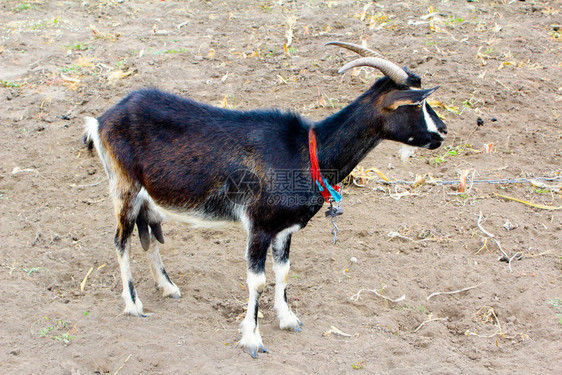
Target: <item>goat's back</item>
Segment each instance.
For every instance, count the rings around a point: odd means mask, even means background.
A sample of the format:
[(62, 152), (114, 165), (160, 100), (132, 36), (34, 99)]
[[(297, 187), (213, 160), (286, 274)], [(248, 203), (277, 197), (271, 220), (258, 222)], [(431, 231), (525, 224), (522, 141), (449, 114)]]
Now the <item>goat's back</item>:
[(273, 169), (286, 169), (303, 168), (303, 158), (306, 154), (306, 133), (308, 126), (297, 114), (280, 112), (276, 110), (246, 111), (234, 111), (202, 104), (192, 100), (153, 89), (134, 91), (99, 118), (99, 138), (125, 175), (146, 189), (155, 202), (169, 206), (193, 207), (210, 198), (214, 194), (231, 189), (227, 184), (231, 178), (247, 171), (258, 177), (261, 184), (267, 184), (267, 172)]

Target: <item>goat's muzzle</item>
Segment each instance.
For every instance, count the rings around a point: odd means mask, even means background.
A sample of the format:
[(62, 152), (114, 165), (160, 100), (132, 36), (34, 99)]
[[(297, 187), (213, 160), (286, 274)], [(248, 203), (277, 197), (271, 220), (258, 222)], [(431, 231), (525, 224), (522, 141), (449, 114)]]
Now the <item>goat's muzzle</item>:
[[(445, 137), (439, 133), (436, 133), (432, 132), (430, 138), (430, 142), (424, 147), (431, 150), (435, 149), (441, 146), (444, 141), (445, 141)], [(446, 134), (446, 131), (442, 132)]]

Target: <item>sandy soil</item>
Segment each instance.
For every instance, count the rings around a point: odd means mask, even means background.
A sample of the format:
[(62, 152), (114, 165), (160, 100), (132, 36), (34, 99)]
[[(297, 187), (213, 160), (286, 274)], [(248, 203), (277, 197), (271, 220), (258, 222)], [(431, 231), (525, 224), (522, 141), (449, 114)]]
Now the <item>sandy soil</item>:
[[(562, 110), (561, 1), (306, 1), (23, 1), (3, 0), (0, 9), (0, 374), (80, 374), (103, 373), (136, 374), (333, 374), (556, 374), (562, 367), (561, 210), (549, 210), (498, 197), (497, 193), (552, 207), (561, 207)], [(279, 331), (274, 313), (272, 283), (262, 298), (261, 332), (270, 353), (253, 360), (236, 347), (246, 300), (244, 251), (245, 234), (241, 228), (219, 232), (192, 229), (172, 223), (163, 225), (167, 242), (161, 249), (169, 275), (184, 293), (181, 300), (163, 299), (155, 288), (144, 256), (135, 236), (133, 267), (138, 292), (151, 316), (145, 319), (123, 316), (119, 272), (112, 244), (114, 222), (104, 171), (97, 157), (88, 155), (81, 143), (83, 116), (98, 116), (134, 88), (154, 86), (207, 103), (242, 109), (273, 107), (295, 110), (315, 120), (332, 114), (368, 88), (378, 74), (366, 69), (338, 76), (337, 69), (355, 57), (352, 53), (322, 46), (331, 39), (362, 43), (422, 75), (424, 87), (442, 86), (432, 97), (448, 125), (450, 135), (445, 146), (435, 151), (421, 150), (404, 163), (398, 157), (399, 144), (381, 144), (360, 165), (365, 168), (378, 168), (391, 180), (413, 181), (417, 175), (429, 174), (437, 179), (458, 180), (462, 170), (479, 180), (559, 178), (548, 185), (474, 183), (469, 191), (460, 195), (456, 185), (387, 186), (377, 177), (364, 188), (352, 186), (345, 188), (338, 244), (331, 244), (330, 221), (319, 215), (293, 239), (291, 280), (288, 292), (291, 306), (306, 325), (300, 334)], [(509, 257), (522, 253), (509, 264), (498, 260), (501, 250), (476, 226), (479, 214), (486, 218), (481, 227), (495, 235)], [(362, 289), (372, 289), (398, 303), (364, 290), (356, 300), (349, 299)], [(285, 50), (289, 25), (293, 24), (292, 44)], [(456, 294), (428, 295), (476, 287)], [(328, 333), (332, 325), (347, 335)], [(82, 292), (79, 286), (91, 268)]]

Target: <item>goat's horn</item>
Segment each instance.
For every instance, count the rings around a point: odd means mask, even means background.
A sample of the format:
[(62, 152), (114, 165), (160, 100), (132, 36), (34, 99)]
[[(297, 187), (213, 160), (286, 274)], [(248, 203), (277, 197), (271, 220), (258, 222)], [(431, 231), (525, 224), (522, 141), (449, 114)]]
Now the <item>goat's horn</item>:
[(363, 57), (382, 57), (380, 54), (367, 48), (354, 44), (344, 42), (336, 41), (333, 41), (326, 43), (325, 46), (332, 45), (342, 47), (357, 53), (358, 54)]
[(376, 57), (363, 57), (350, 62), (343, 66), (338, 72), (340, 74), (352, 68), (360, 66), (366, 66), (373, 67), (379, 70), (397, 84), (406, 84), (409, 76), (404, 70), (397, 65), (389, 61)]

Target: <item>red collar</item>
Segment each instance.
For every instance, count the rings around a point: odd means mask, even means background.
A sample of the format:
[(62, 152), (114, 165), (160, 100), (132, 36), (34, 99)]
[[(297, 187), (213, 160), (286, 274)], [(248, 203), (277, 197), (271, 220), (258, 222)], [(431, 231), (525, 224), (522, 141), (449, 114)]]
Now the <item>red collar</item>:
[(336, 202), (341, 200), (341, 186), (337, 185), (335, 186), (331, 186), (326, 179), (323, 178), (320, 171), (318, 159), (317, 154), (317, 146), (316, 137), (313, 128), (310, 128), (308, 135), (309, 145), (309, 150), (311, 162), (311, 175), (313, 180), (318, 187), (325, 201), (329, 202), (331, 198)]

